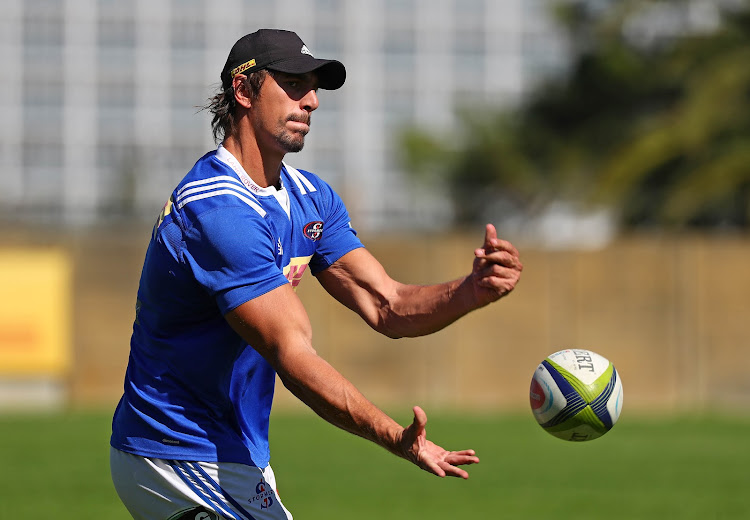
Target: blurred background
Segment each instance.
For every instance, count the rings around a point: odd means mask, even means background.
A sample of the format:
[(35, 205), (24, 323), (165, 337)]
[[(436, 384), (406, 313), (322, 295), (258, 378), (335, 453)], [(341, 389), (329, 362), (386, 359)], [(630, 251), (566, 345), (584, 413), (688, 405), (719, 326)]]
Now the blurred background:
[[(467, 274), (488, 221), (519, 248), (526, 269), (514, 294), (430, 337), (392, 341), (378, 335), (322, 292), (312, 277), (298, 287), (313, 320), (316, 349), (379, 405), (488, 413), (528, 412), (528, 385), (536, 365), (550, 353), (568, 347), (590, 348), (613, 361), (624, 381), (624, 416), (727, 411), (747, 418), (750, 407), (747, 318), (750, 305), (750, 2), (742, 0), (276, 0), (4, 0), (0, 12), (0, 355), (0, 411), (103, 409), (103, 430), (120, 395), (142, 260), (154, 221), (173, 188), (199, 157), (215, 147), (204, 105), (219, 85), (219, 74), (233, 42), (262, 26), (296, 30), (316, 57), (340, 59), (347, 67), (347, 83), (337, 92), (322, 91), (304, 152), (286, 157), (291, 165), (318, 173), (343, 196), (361, 238), (397, 280), (428, 284)], [(301, 406), (280, 387), (277, 408), (295, 410)]]
[(141, 262), (155, 217), (176, 183), (202, 154), (213, 148), (208, 114), (200, 109), (216, 89), (228, 49), (240, 36), (264, 26), (295, 29), (317, 56), (338, 58), (346, 64), (349, 78), (340, 91), (323, 91), (305, 151), (287, 158), (289, 163), (321, 174), (343, 195), (361, 237), (397, 279), (423, 284), (465, 274), (488, 221), (521, 249), (527, 272), (513, 297), (429, 338), (393, 342), (372, 333), (308, 282), (299, 289), (314, 318), (318, 348), (377, 400), (414, 396), (445, 406), (521, 406), (533, 366), (549, 353), (564, 347), (587, 347), (612, 359), (624, 374), (629, 403), (661, 408), (750, 405), (750, 377), (739, 359), (748, 352), (745, 315), (750, 305), (747, 232), (750, 207), (750, 7), (741, 0), (643, 1), (453, 0), (301, 1), (5, 0), (0, 18), (0, 150), (0, 219), (3, 301), (0, 317), (0, 403), (113, 404), (119, 395)]

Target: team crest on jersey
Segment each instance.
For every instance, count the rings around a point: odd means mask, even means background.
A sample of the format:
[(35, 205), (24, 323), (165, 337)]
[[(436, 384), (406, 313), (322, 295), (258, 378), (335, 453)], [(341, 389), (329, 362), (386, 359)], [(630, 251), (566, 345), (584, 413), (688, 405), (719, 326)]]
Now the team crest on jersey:
[(320, 239), (322, 235), (323, 231), (323, 222), (319, 221), (308, 222), (304, 227), (303, 232), (306, 237), (311, 240), (316, 241)]
[(248, 500), (251, 504), (257, 502), (259, 505), (261, 510), (270, 508), (274, 503), (273, 496), (274, 498), (274, 492), (267, 482), (262, 478), (258, 484), (257, 484), (255, 489), (256, 495)]

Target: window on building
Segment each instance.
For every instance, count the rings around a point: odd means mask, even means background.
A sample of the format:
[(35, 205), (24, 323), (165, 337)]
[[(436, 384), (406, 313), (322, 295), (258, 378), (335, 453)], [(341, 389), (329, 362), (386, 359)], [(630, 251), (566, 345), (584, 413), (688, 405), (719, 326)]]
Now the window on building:
[(22, 157), (24, 174), (24, 182), (26, 186), (25, 197), (28, 208), (36, 211), (40, 210), (46, 213), (62, 207), (63, 203), (61, 197), (64, 192), (63, 179), (63, 168), (64, 156), (62, 144), (57, 140), (43, 140), (29, 136), (24, 140)]
[(172, 4), (172, 17), (170, 29), (170, 41), (172, 49), (203, 49), (206, 44), (206, 37), (204, 9), (205, 9), (204, 2), (200, 0), (173, 0)]
[(97, 42), (99, 47), (132, 48), (136, 46), (136, 31), (135, 14), (136, 8), (134, 0), (99, 0), (97, 7), (98, 26), (97, 31)]
[(56, 0), (24, 0), (23, 5), (23, 42), (25, 46), (46, 47), (61, 47), (64, 42), (64, 3)]

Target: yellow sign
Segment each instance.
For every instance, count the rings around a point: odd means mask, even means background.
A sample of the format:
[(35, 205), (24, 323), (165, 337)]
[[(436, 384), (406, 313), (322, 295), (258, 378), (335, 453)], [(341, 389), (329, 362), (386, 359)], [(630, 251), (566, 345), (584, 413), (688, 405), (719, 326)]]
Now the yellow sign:
[(38, 375), (58, 377), (66, 374), (71, 364), (71, 289), (72, 269), (70, 260), (63, 252), (55, 250), (12, 249), (0, 251), (0, 376), (34, 376)]

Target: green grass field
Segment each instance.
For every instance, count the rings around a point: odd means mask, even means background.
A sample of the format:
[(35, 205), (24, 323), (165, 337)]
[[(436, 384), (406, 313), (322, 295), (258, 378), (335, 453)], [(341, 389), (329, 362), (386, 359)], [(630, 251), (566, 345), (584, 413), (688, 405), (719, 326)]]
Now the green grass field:
[[(740, 418), (683, 416), (666, 419), (622, 417), (614, 430), (599, 440), (575, 445), (550, 437), (537, 426), (530, 415), (460, 417), (429, 412), (428, 436), (446, 448), (475, 448), (483, 462), (471, 468), (469, 481), (434, 478), (377, 447), (333, 428), (311, 414), (276, 416), (272, 422), (273, 463), (283, 501), (298, 519), (454, 519), (458, 518), (517, 519), (750, 519), (750, 416)], [(109, 413), (79, 412), (56, 415), (32, 416), (0, 415), (0, 519), (32, 518), (125, 520), (129, 517), (113, 491), (108, 470)]]

